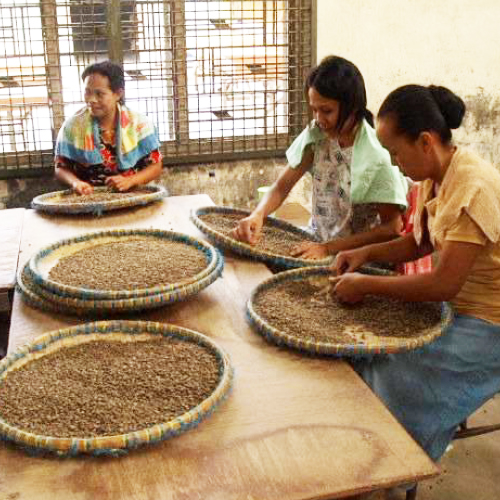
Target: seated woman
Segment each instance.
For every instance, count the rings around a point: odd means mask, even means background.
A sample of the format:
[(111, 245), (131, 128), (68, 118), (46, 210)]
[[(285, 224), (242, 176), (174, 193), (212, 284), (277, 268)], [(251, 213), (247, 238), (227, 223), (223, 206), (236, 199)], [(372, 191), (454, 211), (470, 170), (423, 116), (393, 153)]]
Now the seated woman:
[(308, 259), (320, 259), (344, 250), (376, 242), (386, 241), (399, 236), (402, 226), (402, 213), (406, 206), (407, 182), (396, 167), (391, 164), (389, 154), (379, 143), (373, 128), (373, 116), (368, 109), (364, 81), (359, 69), (348, 60), (337, 56), (328, 56), (309, 73), (306, 82), (307, 96), (314, 119), (295, 140), (287, 152), (288, 166), (250, 216), (242, 219), (232, 233), (235, 238), (254, 245), (260, 239), (264, 218), (276, 210), (284, 201), (293, 187), (307, 172), (311, 173), (313, 186), (312, 201), (313, 208), (310, 231), (317, 236), (320, 243), (303, 242), (293, 250), (292, 255)]
[[(339, 253), (336, 261), (335, 293), (340, 300), (352, 303), (359, 301), (367, 294), (383, 295), (409, 301), (449, 301), (453, 311), (452, 318), (438, 339), (418, 350), (387, 355), (354, 364), (361, 376), (432, 459), (439, 460), (453, 437), (458, 425), (500, 390), (500, 174), (496, 168), (470, 151), (453, 144), (451, 130), (460, 127), (465, 111), (465, 105), (459, 97), (444, 87), (408, 85), (395, 90), (385, 99), (378, 114), (377, 133), (380, 140), (406, 175), (420, 182), (413, 232), (390, 242), (375, 244)], [(352, 272), (367, 261), (404, 262), (435, 251), (439, 254), (438, 262), (429, 273), (390, 277), (369, 276)]]
[(72, 187), (78, 194), (89, 194), (93, 192), (93, 186), (104, 185), (121, 192), (127, 191), (136, 186), (145, 184), (159, 177), (162, 170), (162, 156), (159, 150), (159, 142), (154, 125), (144, 116), (130, 110), (124, 104), (124, 72), (120, 66), (110, 61), (91, 64), (83, 71), (82, 78), (85, 85), (85, 101), (87, 106), (65, 121), (58, 135), (55, 154), (55, 174), (58, 179)]

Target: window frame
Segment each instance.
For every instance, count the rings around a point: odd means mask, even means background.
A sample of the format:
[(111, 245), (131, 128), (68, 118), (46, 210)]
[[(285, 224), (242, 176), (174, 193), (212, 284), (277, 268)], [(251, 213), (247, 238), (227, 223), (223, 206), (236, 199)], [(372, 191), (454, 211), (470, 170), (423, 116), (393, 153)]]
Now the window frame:
[[(173, 102), (171, 112), (174, 132), (172, 140), (162, 141), (161, 146), (165, 166), (172, 164), (183, 164), (241, 159), (276, 157), (283, 155), (291, 139), (298, 135), (308, 121), (308, 112), (303, 89), (304, 76), (313, 63), (315, 43), (315, 27), (312, 21), (316, 6), (316, 0), (287, 0), (288, 22), (288, 131), (283, 133), (222, 137), (215, 137), (207, 139), (189, 139), (188, 82), (188, 66), (186, 44), (185, 0), (162, 0), (169, 22), (165, 22), (166, 38), (170, 44), (172, 77), (169, 101)], [(63, 96), (61, 59), (57, 18), (57, 0), (40, 0), (39, 5), (42, 24), (45, 64), (45, 74), (53, 144), (65, 118)], [(0, 153), (0, 178), (29, 177), (40, 175), (53, 168), (53, 149), (42, 149), (34, 151), (16, 151), (9, 153)], [(121, 37), (120, 0), (107, 0), (108, 55), (110, 59), (123, 63), (123, 45)], [(277, 0), (260, 0), (265, 4), (275, 4)]]

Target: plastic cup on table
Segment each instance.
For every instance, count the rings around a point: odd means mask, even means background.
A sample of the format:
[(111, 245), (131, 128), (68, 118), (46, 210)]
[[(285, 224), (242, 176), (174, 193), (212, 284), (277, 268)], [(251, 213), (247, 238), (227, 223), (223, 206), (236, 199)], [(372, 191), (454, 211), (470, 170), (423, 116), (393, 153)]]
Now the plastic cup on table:
[[(262, 187), (258, 187), (257, 192), (258, 190), (258, 197), (259, 203), (265, 195), (270, 191), (272, 186), (260, 186)], [(273, 217), (275, 216), (275, 212), (269, 214), (269, 216)]]

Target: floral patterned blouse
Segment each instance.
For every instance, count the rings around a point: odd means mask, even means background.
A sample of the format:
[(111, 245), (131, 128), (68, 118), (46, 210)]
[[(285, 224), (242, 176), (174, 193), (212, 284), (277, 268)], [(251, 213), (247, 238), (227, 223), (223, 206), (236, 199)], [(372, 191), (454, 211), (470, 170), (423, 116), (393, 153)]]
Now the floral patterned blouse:
[(315, 149), (313, 165), (311, 171), (313, 182), (313, 201), (311, 227), (312, 232), (320, 237), (321, 241), (328, 241), (335, 238), (344, 237), (367, 230), (381, 222), (375, 204), (352, 204), (350, 195), (351, 189), (351, 175), (352, 147), (341, 148), (337, 139), (332, 139), (324, 136)]

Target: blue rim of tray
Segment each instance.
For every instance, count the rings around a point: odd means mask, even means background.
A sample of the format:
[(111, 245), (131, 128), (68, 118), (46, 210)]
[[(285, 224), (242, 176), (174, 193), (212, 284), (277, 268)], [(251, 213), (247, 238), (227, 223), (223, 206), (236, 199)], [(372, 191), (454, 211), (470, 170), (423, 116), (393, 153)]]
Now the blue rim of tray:
[[(32, 208), (39, 211), (56, 214), (90, 214), (99, 215), (107, 211), (149, 204), (161, 200), (169, 194), (164, 187), (159, 185), (145, 185), (138, 188), (142, 191), (149, 191), (149, 193), (143, 193), (136, 196), (125, 196), (121, 199), (92, 203), (57, 203), (49, 200), (76, 193), (72, 190), (65, 190), (52, 192), (36, 196), (31, 203)], [(107, 192), (110, 188), (98, 186), (93, 188), (95, 192)]]
[(124, 299), (82, 299), (59, 295), (43, 288), (35, 283), (31, 277), (31, 273), (27, 264), (18, 271), (17, 288), (24, 302), (40, 310), (65, 314), (76, 315), (102, 316), (113, 314), (135, 312), (157, 308), (181, 301), (195, 295), (214, 282), (222, 275), (224, 264), (223, 256), (219, 256), (217, 267), (209, 274), (200, 280), (167, 292), (140, 297)]
[[(36, 284), (59, 295), (83, 299), (119, 299), (143, 297), (156, 294), (172, 292), (191, 283), (201, 280), (212, 273), (219, 263), (220, 253), (210, 243), (183, 233), (154, 229), (117, 229), (83, 234), (76, 237), (60, 240), (41, 249), (29, 259), (29, 265), (32, 276)], [(171, 283), (144, 288), (138, 288), (131, 290), (99, 290), (72, 286), (57, 282), (45, 277), (38, 267), (39, 262), (61, 247), (102, 238), (108, 238), (112, 237), (121, 238), (139, 236), (152, 237), (187, 244), (203, 252), (207, 260), (207, 266), (198, 273), (179, 282)]]
[[(331, 275), (332, 271), (329, 267), (308, 268), (289, 270), (276, 274), (260, 283), (252, 292), (247, 304), (247, 319), (253, 328), (267, 340), (279, 346), (283, 346), (306, 353), (318, 355), (343, 356), (355, 358), (413, 350), (421, 347), (431, 342), (441, 335), (443, 327), (448, 323), (451, 317), (451, 310), (448, 305), (444, 304), (441, 322), (431, 333), (416, 337), (391, 339), (395, 342), (389, 344), (375, 343), (371, 344), (367, 342), (361, 343), (340, 343), (320, 342), (310, 338), (301, 338), (275, 328), (259, 315), (254, 308), (254, 302), (259, 293), (279, 283), (316, 277)], [(395, 274), (386, 270), (370, 267), (363, 267), (358, 271), (366, 274), (390, 276)]]
[(212, 413), (229, 394), (233, 377), (233, 371), (228, 354), (213, 340), (199, 332), (171, 324), (146, 321), (135, 321), (116, 320), (87, 323), (47, 333), (22, 346), (0, 361), (0, 385), (5, 377), (21, 363), (35, 359), (48, 347), (53, 347), (58, 341), (60, 349), (74, 345), (76, 337), (89, 336), (89, 342), (101, 335), (105, 336), (110, 334), (131, 335), (146, 334), (154, 336), (158, 335), (195, 343), (205, 348), (215, 355), (219, 366), (219, 382), (211, 394), (197, 405), (186, 412), (166, 422), (124, 434), (89, 438), (70, 437), (62, 438), (33, 434), (9, 424), (0, 415), (0, 439), (13, 442), (30, 452), (48, 452), (63, 456), (74, 456), (82, 454), (105, 455), (117, 456), (137, 447), (154, 444), (179, 435), (195, 427)]
[[(191, 211), (190, 217), (192, 221), (200, 231), (204, 233), (214, 245), (220, 248), (227, 249), (242, 256), (249, 257), (255, 260), (286, 268), (319, 267), (333, 264), (334, 256), (318, 260), (304, 259), (281, 255), (262, 250), (258, 250), (249, 244), (238, 241), (214, 229), (200, 219), (200, 216), (213, 213), (222, 214), (240, 215), (243, 217), (250, 215), (251, 211), (228, 207), (209, 206), (196, 209)], [(266, 217), (265, 221), (265, 225), (278, 228), (290, 232), (299, 236), (306, 240), (314, 242), (320, 241), (308, 232), (288, 222), (272, 217)]]

